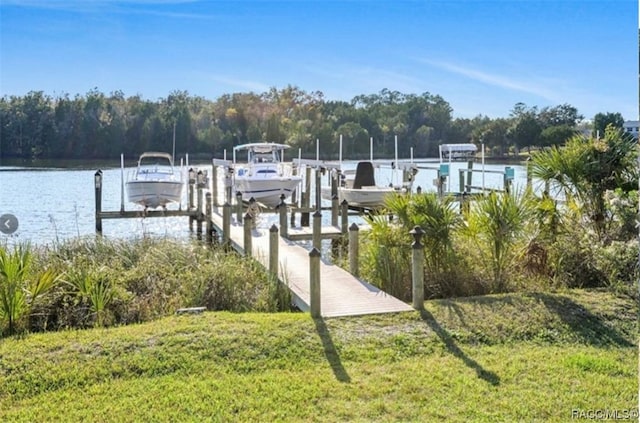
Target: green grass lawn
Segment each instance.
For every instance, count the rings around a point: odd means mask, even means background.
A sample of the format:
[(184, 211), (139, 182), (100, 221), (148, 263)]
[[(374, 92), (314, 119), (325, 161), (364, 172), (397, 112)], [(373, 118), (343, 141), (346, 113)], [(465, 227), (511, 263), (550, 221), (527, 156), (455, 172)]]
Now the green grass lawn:
[(637, 303), (632, 299), (598, 291), (572, 291), (560, 294), (513, 294), (426, 302), (426, 312), (314, 320), (302, 313), (265, 314), (220, 312), (177, 316), (139, 325), (107, 329), (35, 334), (0, 341), (0, 421), (327, 421), (539, 421), (571, 421), (572, 413), (590, 410), (637, 410), (638, 392)]

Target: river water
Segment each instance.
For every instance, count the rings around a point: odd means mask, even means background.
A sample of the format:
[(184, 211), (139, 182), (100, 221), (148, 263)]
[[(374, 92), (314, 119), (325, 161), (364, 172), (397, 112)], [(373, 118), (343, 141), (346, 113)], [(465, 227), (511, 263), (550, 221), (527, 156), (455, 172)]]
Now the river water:
[[(95, 200), (94, 177), (97, 168), (41, 168), (0, 166), (0, 216), (10, 214), (17, 218), (19, 225), (17, 231), (10, 235), (0, 233), (0, 243), (15, 244), (19, 242), (28, 242), (41, 245), (53, 243), (76, 237), (93, 236), (95, 232)], [(103, 235), (110, 238), (124, 238), (154, 236), (186, 239), (191, 236), (188, 227), (188, 217), (164, 217), (160, 218), (103, 219)], [(103, 189), (102, 210), (107, 211), (119, 211), (121, 206), (121, 169), (117, 167), (103, 167)], [(437, 174), (436, 170), (421, 169), (415, 177), (414, 190), (418, 185), (425, 191), (436, 191), (433, 181)], [(400, 184), (401, 176), (387, 167), (381, 167), (376, 176), (377, 185)], [(453, 162), (447, 187), (453, 192), (458, 191), (459, 169), (466, 168), (467, 163)], [(503, 185), (503, 175), (496, 173), (484, 173), (484, 187), (501, 189)], [(526, 181), (526, 170), (523, 166), (511, 165), (515, 170), (514, 188), (524, 188)], [(260, 224), (268, 226), (277, 221), (277, 216), (264, 212)], [(482, 186), (483, 177), (478, 171), (473, 177), (472, 186)], [(505, 165), (485, 165), (485, 171), (504, 171)], [(139, 206), (125, 202), (125, 210), (139, 210)], [(421, 166), (438, 167), (438, 163), (422, 163)], [(211, 171), (211, 166), (204, 163), (197, 166)], [(355, 163), (345, 163), (346, 168), (355, 167)], [(328, 176), (322, 178), (322, 184), (328, 184)], [(186, 207), (186, 192), (182, 207)], [(482, 165), (476, 164), (475, 169), (480, 170)], [(168, 209), (178, 209), (177, 204)], [(125, 175), (132, 168), (126, 168)]]

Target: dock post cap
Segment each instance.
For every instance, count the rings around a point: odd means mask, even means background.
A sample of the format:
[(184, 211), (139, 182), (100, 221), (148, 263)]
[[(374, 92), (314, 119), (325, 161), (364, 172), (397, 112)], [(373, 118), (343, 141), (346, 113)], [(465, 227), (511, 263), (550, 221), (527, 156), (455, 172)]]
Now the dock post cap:
[(278, 231), (278, 227), (274, 224), (273, 223), (269, 230), (272, 233), (277, 233)]
[(313, 247), (309, 253), (309, 257), (320, 257), (321, 255), (321, 253), (317, 248)]
[(414, 248), (421, 248), (422, 246), (420, 242), (422, 237), (425, 233), (423, 229), (420, 226), (416, 225), (409, 233), (413, 236), (414, 240), (412, 244), (413, 249)]
[(349, 231), (359, 231), (359, 227), (354, 221), (349, 227)]

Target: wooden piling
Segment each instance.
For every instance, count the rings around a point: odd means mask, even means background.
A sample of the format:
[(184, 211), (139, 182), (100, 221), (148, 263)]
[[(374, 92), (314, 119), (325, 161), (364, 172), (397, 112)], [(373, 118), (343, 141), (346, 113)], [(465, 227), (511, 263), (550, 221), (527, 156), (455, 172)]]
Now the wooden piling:
[(213, 204), (213, 208), (217, 213), (218, 211), (218, 194), (219, 196), (218, 189), (218, 180), (217, 171), (218, 167), (214, 164), (212, 164), (212, 192)]
[(238, 225), (242, 224), (242, 214), (243, 210), (242, 193), (239, 191), (237, 191), (235, 196), (236, 198), (235, 208), (236, 212), (236, 222)]
[(440, 170), (438, 170), (437, 173), (437, 194), (440, 199), (444, 196), (444, 188), (446, 181), (446, 176), (442, 176)]
[(309, 265), (310, 273), (309, 277), (310, 283), (310, 313), (313, 318), (317, 318), (321, 317), (321, 294), (320, 271), (320, 263), (321, 253), (317, 248), (313, 248), (309, 253), (310, 267)]
[(285, 238), (289, 237), (288, 236), (287, 217), (287, 206), (284, 200), (284, 195), (283, 195), (279, 204), (277, 207), (279, 213), (280, 235)]
[[(195, 208), (194, 193), (195, 176), (195, 172), (193, 168), (189, 168), (188, 173), (188, 204), (187, 209), (190, 211)], [(195, 219), (193, 216), (189, 216), (189, 230), (193, 233), (193, 224)]]
[(331, 207), (331, 225), (334, 226), (338, 226), (339, 204), (339, 198), (337, 194), (332, 194)]
[(321, 210), (322, 205), (321, 202), (321, 180), (322, 172), (320, 168), (316, 166), (315, 173), (315, 207), (317, 211)]
[(223, 209), (223, 229), (222, 227), (223, 235), (222, 233), (223, 244), (227, 248), (230, 244), (230, 238), (231, 216), (231, 205), (226, 201), (222, 207)]
[[(312, 170), (310, 166), (305, 166), (305, 187), (304, 191), (301, 196), (302, 200), (302, 206), (305, 210), (310, 208), (310, 200), (311, 192), (310, 194), (311, 184), (311, 170)], [(301, 227), (309, 227), (310, 221), (310, 212), (302, 212), (301, 215)]]
[(204, 213), (203, 206), (203, 192), (205, 176), (200, 169), (197, 173), (197, 206), (196, 229), (196, 235), (198, 240), (202, 240), (202, 226)]
[(341, 204), (341, 232), (346, 235), (348, 231), (348, 202), (344, 199)]
[(418, 226), (416, 226), (410, 232), (414, 239), (412, 246), (412, 292), (413, 308), (417, 310), (424, 310), (424, 259), (423, 246), (421, 243), (421, 238), (425, 232)]
[(101, 217), (102, 209), (102, 183), (103, 173), (100, 169), (94, 174), (95, 198), (95, 226), (96, 234), (102, 235), (102, 215)]
[(270, 227), (269, 234), (270, 237), (269, 242), (269, 272), (273, 275), (277, 277), (278, 273), (279, 252), (278, 227), (274, 224)]
[(225, 173), (225, 202), (230, 203), (231, 203), (232, 199), (232, 195), (233, 185), (232, 176), (234, 171), (232, 167), (228, 167), (226, 172)]
[(473, 167), (474, 163), (472, 159), (467, 162), (467, 174), (466, 187), (465, 192), (471, 192), (472, 181), (473, 171)]
[(250, 257), (252, 256), (252, 225), (253, 219), (250, 213), (246, 213), (244, 217), (243, 230), (244, 228), (244, 243), (243, 245), (245, 256)]
[(320, 211), (316, 210), (313, 215), (312, 239), (312, 246), (317, 249), (321, 251), (321, 223), (322, 215)]
[(355, 276), (359, 276), (359, 226), (353, 222), (349, 228), (349, 242), (348, 247), (349, 265), (350, 273)]
[(212, 210), (212, 194), (209, 192), (207, 192), (205, 198), (206, 207), (205, 208), (206, 233), (205, 241), (207, 245), (213, 245), (213, 233)]

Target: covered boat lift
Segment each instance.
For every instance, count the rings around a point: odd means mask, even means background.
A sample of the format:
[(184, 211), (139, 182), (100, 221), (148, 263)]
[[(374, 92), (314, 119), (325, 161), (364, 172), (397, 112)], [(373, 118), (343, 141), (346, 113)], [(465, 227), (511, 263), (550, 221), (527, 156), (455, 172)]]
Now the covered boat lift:
[(461, 143), (459, 144), (442, 144), (439, 146), (440, 162), (458, 160), (467, 160), (473, 158), (476, 154), (478, 149), (476, 145), (471, 143)]

